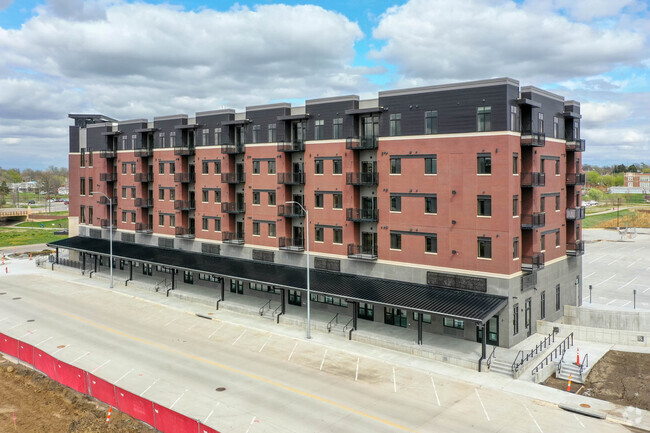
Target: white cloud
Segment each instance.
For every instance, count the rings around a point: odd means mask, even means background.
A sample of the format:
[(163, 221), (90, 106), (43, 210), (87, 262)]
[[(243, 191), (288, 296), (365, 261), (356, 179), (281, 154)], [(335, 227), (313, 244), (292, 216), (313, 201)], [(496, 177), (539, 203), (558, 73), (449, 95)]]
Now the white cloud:
[(626, 119), (630, 116), (630, 109), (624, 104), (608, 102), (586, 102), (581, 104), (581, 113), (583, 117), (583, 127), (605, 123), (615, 122)]

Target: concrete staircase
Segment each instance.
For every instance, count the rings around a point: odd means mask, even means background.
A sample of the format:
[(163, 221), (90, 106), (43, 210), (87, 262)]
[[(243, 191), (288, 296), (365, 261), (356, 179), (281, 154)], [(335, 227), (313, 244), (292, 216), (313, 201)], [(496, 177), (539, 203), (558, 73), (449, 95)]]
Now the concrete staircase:
[[(584, 383), (584, 379), (585, 379), (591, 366), (589, 362), (586, 363), (581, 376), (580, 371), (580, 366), (575, 364), (577, 357), (576, 348), (574, 347), (566, 351), (564, 358), (561, 360), (561, 364), (560, 374), (556, 374), (556, 378), (564, 380), (568, 380), (570, 375), (573, 382)], [(581, 353), (580, 363), (584, 363), (585, 359), (582, 357), (586, 354)]]
[(490, 372), (494, 372), (512, 377), (513, 376), (512, 367), (512, 362), (508, 362), (504, 360), (500, 360), (496, 358), (491, 360), (490, 368)]

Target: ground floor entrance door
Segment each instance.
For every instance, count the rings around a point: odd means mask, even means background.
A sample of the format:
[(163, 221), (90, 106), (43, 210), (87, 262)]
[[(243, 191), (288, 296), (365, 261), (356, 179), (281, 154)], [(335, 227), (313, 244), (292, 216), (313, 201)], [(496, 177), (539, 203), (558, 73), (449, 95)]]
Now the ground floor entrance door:
[(531, 298), (527, 298), (525, 301), (525, 326), (528, 338), (530, 335), (531, 337), (532, 331), (532, 316), (531, 318), (532, 303)]
[(395, 308), (385, 307), (385, 315), (384, 320), (385, 324), (403, 327), (407, 327), (407, 314), (405, 310)]
[[(498, 320), (498, 316), (494, 316), (486, 323), (485, 327), (487, 332), (486, 339), (486, 343), (493, 345), (498, 346), (499, 338)], [(482, 342), (483, 330), (477, 327), (477, 342)]]

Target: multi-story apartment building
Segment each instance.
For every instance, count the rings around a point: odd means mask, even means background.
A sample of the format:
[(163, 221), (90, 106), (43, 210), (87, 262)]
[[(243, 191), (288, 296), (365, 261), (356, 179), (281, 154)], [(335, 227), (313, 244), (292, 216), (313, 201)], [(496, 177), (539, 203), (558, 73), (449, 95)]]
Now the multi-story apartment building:
[(645, 193), (650, 192), (650, 173), (637, 173), (627, 172), (624, 176), (624, 183), (626, 187), (631, 188), (639, 188), (641, 192)]
[(151, 276), (153, 282), (165, 273), (185, 284), (214, 285), (217, 300), (235, 301), (239, 294), (258, 296), (304, 309), (306, 250), (311, 252), (312, 306), (353, 318), (353, 328), (363, 327), (364, 320), (417, 329), (419, 343), (424, 331), (510, 347), (536, 331), (536, 320), (560, 318), (565, 304), (577, 305), (581, 299), (581, 219), (585, 218), (580, 195), (586, 177), (581, 173), (580, 104), (535, 87), (520, 87), (514, 79), (504, 78), (380, 92), (377, 99), (361, 100), (355, 95), (309, 100), (301, 108), (285, 103), (247, 107), (245, 111), (223, 110), (142, 119), (118, 121), (98, 115), (70, 115), (76, 122), (70, 129), (70, 211), (72, 228), (78, 220), (78, 235), (54, 245), (80, 254), (78, 259), (106, 273), (111, 201), (93, 190), (112, 198), (116, 260), (113, 266)]

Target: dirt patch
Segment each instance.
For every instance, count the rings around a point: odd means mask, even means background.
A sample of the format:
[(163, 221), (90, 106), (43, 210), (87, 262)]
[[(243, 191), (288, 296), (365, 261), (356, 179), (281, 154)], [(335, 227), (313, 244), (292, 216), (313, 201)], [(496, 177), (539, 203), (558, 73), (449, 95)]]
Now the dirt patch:
[[(571, 387), (571, 392), (592, 397), (622, 405), (635, 407), (646, 410), (650, 410), (650, 354), (615, 351), (608, 351), (596, 364), (591, 370), (584, 385), (574, 382)], [(543, 384), (566, 391), (567, 381), (557, 379), (553, 375)]]
[[(97, 433), (106, 431), (115, 433), (154, 432), (158, 431), (147, 425), (113, 409), (109, 426), (105, 421), (109, 406), (59, 384), (40, 373), (24, 366), (14, 364), (0, 358), (0, 428), (0, 432), (16, 432), (21, 433), (42, 432)], [(15, 429), (13, 419), (15, 413), (16, 423)]]

